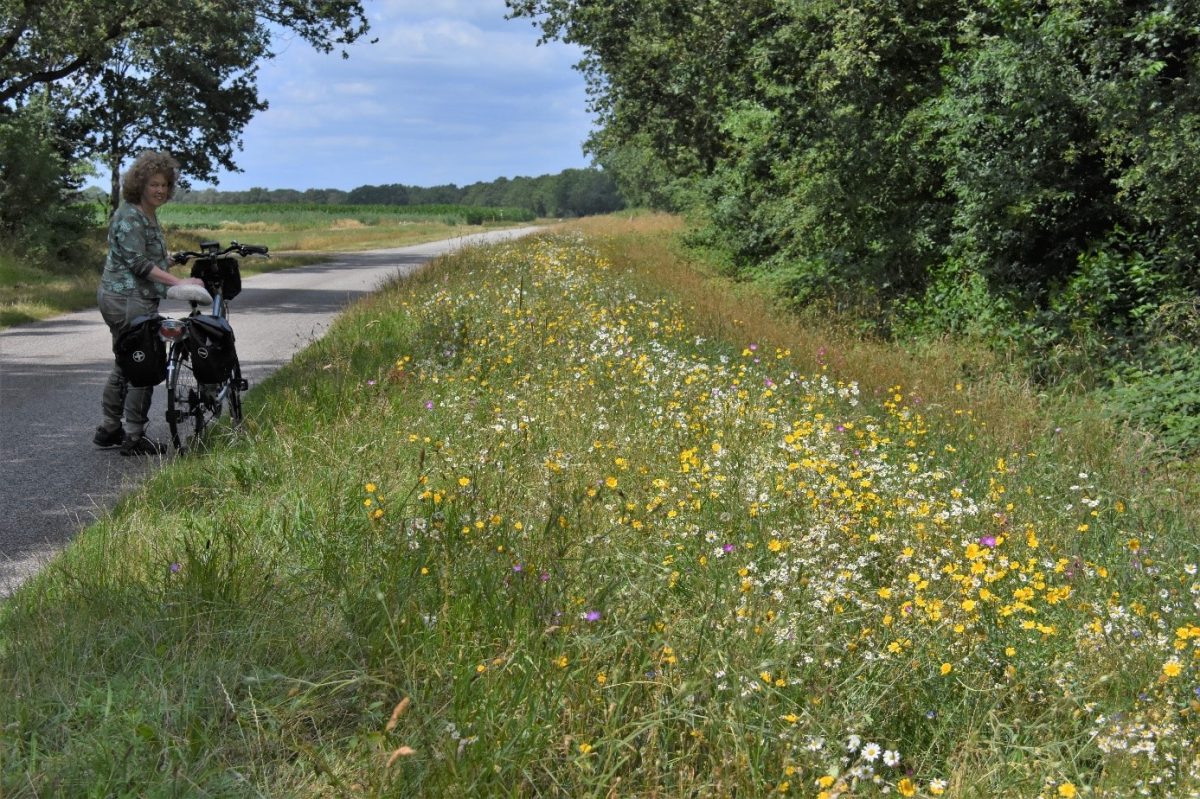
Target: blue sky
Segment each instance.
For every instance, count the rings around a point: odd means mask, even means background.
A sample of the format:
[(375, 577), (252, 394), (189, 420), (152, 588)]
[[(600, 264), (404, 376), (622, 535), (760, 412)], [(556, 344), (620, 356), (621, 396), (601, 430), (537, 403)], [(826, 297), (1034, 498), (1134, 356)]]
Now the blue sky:
[(277, 57), (261, 66), (258, 88), (271, 107), (253, 118), (244, 130), (242, 151), (235, 158), (243, 173), (220, 173), (217, 188), (236, 191), (257, 186), (269, 188), (352, 188), (365, 184), (462, 185), (504, 177), (535, 176), (589, 165), (581, 147), (591, 127), (582, 75), (571, 67), (581, 58), (578, 49), (557, 42), (537, 47), (538, 31), (526, 19), (506, 20), (504, 0), (364, 0), (376, 43), (351, 46), (349, 59), (318, 53), (302, 40), (276, 40)]

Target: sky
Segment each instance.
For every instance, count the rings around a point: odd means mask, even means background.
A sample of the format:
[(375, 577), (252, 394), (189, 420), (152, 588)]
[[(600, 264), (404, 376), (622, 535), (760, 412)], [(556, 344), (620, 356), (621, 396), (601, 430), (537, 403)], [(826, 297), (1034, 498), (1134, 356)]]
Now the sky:
[(298, 37), (276, 39), (277, 57), (262, 64), (258, 80), (260, 95), (270, 107), (253, 118), (243, 132), (243, 148), (234, 158), (242, 173), (221, 172), (216, 183), (194, 183), (195, 190), (213, 186), (221, 190), (334, 188), (348, 190), (365, 184), (463, 185), (505, 177), (537, 176), (590, 165), (581, 147), (591, 128), (583, 76), (572, 67), (582, 56), (577, 48), (557, 42), (537, 46), (540, 31), (526, 19), (506, 20), (504, 0), (363, 0), (376, 43), (359, 42), (349, 48), (349, 60), (336, 51), (322, 55)]

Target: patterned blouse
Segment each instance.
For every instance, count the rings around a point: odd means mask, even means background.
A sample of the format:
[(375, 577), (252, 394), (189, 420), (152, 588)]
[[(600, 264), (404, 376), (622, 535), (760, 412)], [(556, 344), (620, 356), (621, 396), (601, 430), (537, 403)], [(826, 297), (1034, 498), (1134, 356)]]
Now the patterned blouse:
[(108, 235), (109, 249), (101, 279), (101, 287), (106, 291), (127, 296), (134, 295), (149, 299), (165, 297), (167, 286), (150, 280), (148, 276), (155, 265), (166, 271), (169, 265), (166, 243), (161, 228), (153, 222), (134, 204), (122, 203), (111, 220)]

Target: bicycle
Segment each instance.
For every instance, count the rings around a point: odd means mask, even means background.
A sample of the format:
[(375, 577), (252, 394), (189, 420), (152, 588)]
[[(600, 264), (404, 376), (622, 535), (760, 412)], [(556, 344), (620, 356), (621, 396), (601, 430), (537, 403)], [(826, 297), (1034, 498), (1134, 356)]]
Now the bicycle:
[[(159, 335), (168, 346), (167, 363), (167, 402), (166, 417), (174, 448), (181, 453), (198, 447), (206, 429), (219, 418), (227, 406), (232, 427), (236, 429), (242, 422), (241, 394), (248, 390), (248, 381), (243, 378), (234, 343), (233, 331), (228, 321), (229, 302), (241, 292), (239, 258), (228, 257), (232, 252), (242, 257), (253, 255), (269, 257), (267, 246), (241, 245), (235, 241), (223, 250), (216, 241), (200, 242), (200, 252), (184, 251), (172, 255), (173, 263), (184, 264), (193, 259), (191, 276), (202, 280), (205, 286), (174, 286), (167, 292), (169, 297), (188, 301), (193, 311), (183, 319), (163, 319), (159, 326)], [(200, 305), (212, 302), (209, 314), (201, 313)]]

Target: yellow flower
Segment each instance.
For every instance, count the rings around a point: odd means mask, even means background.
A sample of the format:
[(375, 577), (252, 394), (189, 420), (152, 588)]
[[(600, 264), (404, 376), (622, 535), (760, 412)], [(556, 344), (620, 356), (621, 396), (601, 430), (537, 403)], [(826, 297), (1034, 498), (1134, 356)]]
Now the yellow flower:
[(784, 545), (782, 541), (772, 538), (768, 544), (769, 550), (773, 552), (777, 552), (781, 551)]
[(900, 780), (897, 784), (897, 789), (900, 794), (905, 797), (913, 797), (916, 793), (916, 786), (910, 778), (906, 777)]
[(613, 489), (617, 487), (618, 483), (617, 477), (610, 476), (605, 479), (605, 484), (608, 488)]
[(599, 672), (595, 678), (597, 683), (602, 686), (606, 684), (607, 680), (607, 676), (605, 672)]
[(368, 482), (365, 486), (366, 492), (370, 493), (374, 493), (377, 488), (374, 483)]
[(458, 483), (461, 487), (465, 487), (469, 485), (471, 481), (469, 477), (463, 476), (458, 479)]
[(1057, 792), (1059, 797), (1066, 799), (1071, 799), (1077, 795), (1077, 790), (1073, 783), (1069, 782), (1064, 782), (1058, 786)]
[(1172, 678), (1179, 676), (1182, 670), (1182, 667), (1179, 661), (1175, 659), (1171, 659), (1162, 666), (1162, 672), (1165, 677)]
[(554, 661), (557, 666), (561, 668), (566, 668), (569, 663), (569, 659), (566, 655), (562, 655)]
[(948, 662), (943, 662), (940, 667), (940, 673), (944, 676), (948, 674), (953, 670), (953, 666)]
[(594, 748), (588, 743), (581, 743), (578, 747), (579, 752), (585, 755), (591, 752)]

